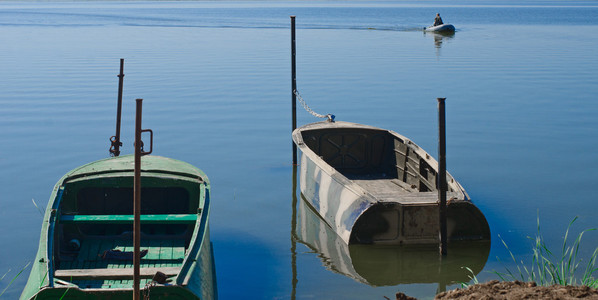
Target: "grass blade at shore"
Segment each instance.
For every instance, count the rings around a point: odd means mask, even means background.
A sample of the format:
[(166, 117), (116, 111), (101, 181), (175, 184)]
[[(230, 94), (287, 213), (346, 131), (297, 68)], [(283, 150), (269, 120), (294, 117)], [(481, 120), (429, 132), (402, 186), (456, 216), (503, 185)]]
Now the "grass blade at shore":
[(563, 239), (560, 256), (553, 254), (547, 246), (541, 234), (539, 216), (537, 222), (537, 233), (535, 238), (527, 237), (535, 242), (533, 244), (531, 263), (528, 269), (523, 261), (517, 261), (517, 260), (505, 241), (499, 236), (503, 244), (509, 253), (518, 271), (513, 273), (509, 268), (505, 267), (507, 273), (494, 272), (502, 281), (518, 280), (535, 282), (539, 285), (547, 286), (556, 284), (561, 285), (583, 285), (598, 289), (598, 280), (593, 276), (598, 270), (596, 266), (598, 255), (598, 246), (588, 260), (580, 280), (577, 276), (579, 267), (584, 263), (584, 259), (579, 257), (581, 242), (583, 235), (587, 232), (597, 230), (594, 228), (584, 230), (578, 234), (574, 241), (570, 246), (568, 240), (571, 227), (578, 218), (576, 217), (569, 223)]

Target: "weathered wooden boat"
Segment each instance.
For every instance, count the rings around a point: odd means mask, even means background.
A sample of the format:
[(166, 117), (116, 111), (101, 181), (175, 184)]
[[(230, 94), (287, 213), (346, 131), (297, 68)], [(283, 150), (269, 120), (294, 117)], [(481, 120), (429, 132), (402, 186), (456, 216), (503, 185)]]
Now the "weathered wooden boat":
[(455, 32), (455, 28), (453, 25), (449, 24), (440, 24), (442, 25), (432, 26), (431, 26), (424, 28), (425, 31), (430, 32)]
[[(438, 162), (409, 139), (395, 132), (355, 123), (323, 121), (306, 125), (296, 129), (293, 133), (294, 142), (302, 152), (300, 178), (300, 191), (309, 203), (322, 218), (341, 238), (346, 244), (359, 243), (392, 244), (414, 244), (437, 243), (439, 239), (439, 211), (437, 182)], [(481, 211), (472, 203), (464, 188), (447, 172), (447, 229), (449, 240), (477, 240), (490, 238), (489, 226)]]
[[(133, 294), (133, 206), (134, 156), (130, 155), (101, 160), (77, 168), (64, 175), (54, 187), (44, 216), (38, 252), (27, 284), (20, 299), (131, 299)], [(210, 183), (206, 175), (199, 169), (189, 164), (173, 159), (148, 155), (141, 159), (141, 242), (140, 287), (143, 293), (154, 299), (213, 299), (217, 297), (215, 270), (208, 226), (210, 202)]]
[[(470, 276), (478, 274), (484, 267), (489, 255), (491, 242), (486, 240), (466, 241), (455, 241), (450, 244), (449, 255), (440, 259), (437, 245), (407, 245), (403, 246), (391, 245), (347, 245), (302, 197), (297, 206), (297, 226), (295, 230), (295, 240), (305, 245), (322, 260), (323, 266), (331, 272), (338, 273), (361, 283), (373, 286), (394, 286), (400, 284), (427, 283), (437, 283), (442, 291), (447, 285), (470, 281)], [(462, 267), (467, 266), (469, 270)]]

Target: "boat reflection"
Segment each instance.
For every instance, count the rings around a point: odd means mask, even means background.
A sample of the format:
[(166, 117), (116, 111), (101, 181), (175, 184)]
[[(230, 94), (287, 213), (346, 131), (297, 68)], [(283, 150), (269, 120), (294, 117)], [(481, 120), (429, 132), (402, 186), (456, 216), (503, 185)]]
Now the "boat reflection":
[(409, 246), (353, 245), (346, 245), (336, 233), (327, 225), (301, 196), (296, 207), (296, 220), (292, 239), (310, 248), (320, 257), (324, 266), (331, 271), (351, 278), (359, 282), (373, 286), (390, 286), (402, 284), (423, 283), (438, 283), (440, 291), (444, 291), (446, 285), (470, 281), (471, 274), (465, 267), (471, 269), (474, 274), (478, 274), (483, 268), (487, 260), (490, 249), (490, 241), (484, 241), (450, 242), (448, 250), (448, 256), (440, 257), (437, 245)]
[(444, 41), (447, 41), (455, 37), (455, 32), (428, 32), (424, 31), (424, 35), (433, 37), (436, 50), (441, 48)]

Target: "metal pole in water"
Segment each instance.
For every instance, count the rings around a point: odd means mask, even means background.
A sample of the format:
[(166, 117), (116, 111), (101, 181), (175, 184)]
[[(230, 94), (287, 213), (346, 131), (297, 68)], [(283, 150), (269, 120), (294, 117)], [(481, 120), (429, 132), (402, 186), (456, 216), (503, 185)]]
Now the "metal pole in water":
[(136, 99), (136, 110), (135, 133), (135, 142), (134, 146), (135, 150), (134, 159), (134, 234), (134, 279), (133, 286), (134, 290), (133, 295), (134, 300), (140, 300), (140, 230), (141, 192), (140, 172), (142, 151), (141, 133), (142, 111), (142, 103), (143, 99)]
[[(296, 112), (296, 87), (297, 89), (296, 82), (296, 49), (295, 26), (295, 16), (290, 16), (291, 20), (291, 58), (292, 80), (292, 132), (296, 129), (297, 125)], [(293, 164), (297, 166), (297, 148), (294, 142), (292, 142), (293, 156)]]
[(447, 215), (446, 192), (447, 188), (446, 173), (446, 139), (445, 116), (445, 98), (437, 98), (438, 103), (439, 125), (439, 149), (438, 147), (439, 155), (438, 177), (439, 207), (439, 219), (440, 229), (439, 233), (440, 243), (440, 252), (443, 256), (447, 254)]
[(292, 284), (291, 296), (291, 300), (296, 300), (296, 290), (298, 281), (297, 276), (297, 226), (297, 166), (295, 165), (293, 166), (292, 183), (292, 191), (293, 189), (292, 198), (292, 208), (291, 231), (291, 254)]
[(120, 153), (120, 146), (122, 146), (122, 142), (120, 140), (121, 115), (122, 113), (122, 96), (123, 90), (124, 68), (124, 59), (120, 58), (120, 73), (116, 76), (120, 78), (119, 79), (118, 95), (117, 108), (116, 131), (115, 135), (111, 139), (111, 147), (109, 151), (113, 156), (118, 157)]

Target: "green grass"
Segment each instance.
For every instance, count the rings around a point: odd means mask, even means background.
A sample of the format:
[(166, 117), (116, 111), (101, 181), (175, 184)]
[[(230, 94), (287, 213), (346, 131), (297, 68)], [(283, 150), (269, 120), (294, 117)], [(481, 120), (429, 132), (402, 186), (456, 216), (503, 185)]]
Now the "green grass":
[(35, 206), (41, 215), (43, 219), (45, 213), (45, 209), (44, 209), (37, 205), (36, 201), (32, 198), (33, 205)]
[[(31, 262), (29, 262), (16, 274), (5, 288), (0, 293), (0, 297), (4, 294), (13, 283), (22, 273), (25, 269), (27, 269)], [(4, 280), (4, 279), (8, 274), (11, 270), (9, 269), (1, 278), (0, 276), (0, 281)]]
[(537, 233), (535, 238), (528, 237), (533, 242), (531, 262), (528, 266), (522, 261), (518, 261), (513, 254), (504, 240), (499, 237), (509, 253), (516, 267), (516, 271), (507, 268), (505, 273), (493, 271), (501, 280), (506, 281), (518, 280), (523, 281), (531, 281), (535, 282), (539, 285), (547, 286), (556, 284), (561, 285), (581, 285), (588, 286), (592, 288), (598, 288), (598, 280), (594, 276), (598, 269), (596, 265), (598, 257), (598, 246), (594, 251), (592, 255), (586, 260), (579, 256), (579, 252), (582, 238), (585, 233), (596, 229), (587, 229), (578, 234), (574, 241), (570, 245), (570, 231), (572, 224), (577, 220), (577, 216), (570, 222), (565, 233), (562, 246), (559, 253), (555, 253), (548, 248), (541, 233), (539, 217), (538, 216), (537, 227)]
[(479, 283), (478, 279), (473, 271), (473, 270), (468, 267), (462, 267), (460, 268), (465, 269), (471, 274), (467, 276), (469, 278), (471, 283), (461, 282), (460, 281), (461, 288), (466, 288), (471, 285), (474, 285)]

